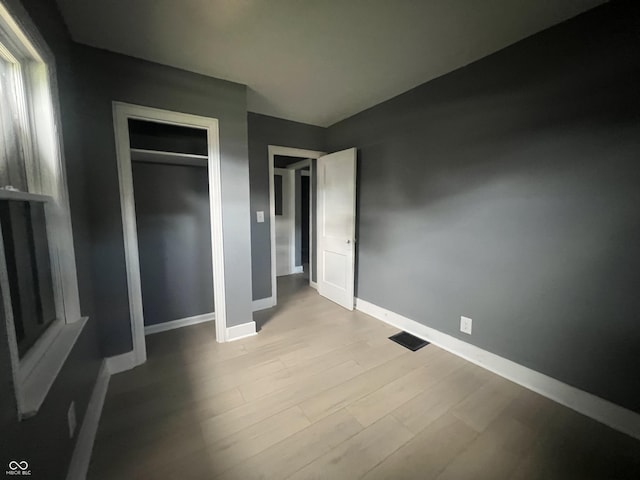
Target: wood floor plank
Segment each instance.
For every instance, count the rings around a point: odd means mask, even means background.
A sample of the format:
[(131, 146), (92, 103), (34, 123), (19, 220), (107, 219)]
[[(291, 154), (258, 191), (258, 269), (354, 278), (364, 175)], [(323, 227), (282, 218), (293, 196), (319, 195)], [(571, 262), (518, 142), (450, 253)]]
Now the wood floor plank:
[(112, 441), (108, 443), (96, 443), (90, 466), (90, 478), (104, 480), (137, 478), (149, 471), (158, 470), (170, 465), (195, 452), (201, 452), (206, 446), (199, 428), (188, 427), (174, 430), (169, 434), (156, 436), (152, 441), (124, 445), (118, 441)]
[(363, 425), (367, 426), (404, 404), (431, 386), (436, 384), (464, 365), (463, 361), (451, 358), (451, 354), (431, 346), (431, 355), (424, 355), (422, 359), (424, 366), (390, 382), (373, 392), (348, 406), (348, 411), (354, 415)]
[(287, 478), (294, 480), (330, 479), (355, 479), (360, 478), (368, 471), (384, 460), (388, 456), (411, 439), (414, 435), (391, 416), (386, 416), (339, 445)]
[(244, 384), (240, 387), (243, 397), (248, 401), (252, 401), (263, 397), (269, 394), (283, 389), (305, 380), (311, 376), (351, 360), (354, 354), (362, 352), (370, 352), (373, 348), (365, 343), (358, 342), (353, 344), (349, 344), (343, 347), (329, 350), (326, 354), (303, 361), (293, 366)]
[(362, 426), (345, 410), (341, 410), (315, 423), (226, 472), (221, 476), (219, 480), (261, 480), (284, 479), (356, 434), (362, 430)]
[(605, 479), (640, 479), (640, 442), (619, 432), (613, 431), (607, 427), (568, 409), (554, 403), (553, 414), (538, 428), (537, 441), (518, 465), (512, 475), (513, 480), (546, 479), (596, 480)]
[(518, 393), (517, 386), (499, 377), (495, 376), (475, 391), (459, 404), (452, 410), (453, 414), (478, 431), (481, 432), (508, 406)]
[(194, 370), (188, 375), (177, 376), (169, 375), (164, 381), (149, 385), (140, 386), (137, 390), (118, 393), (109, 397), (104, 412), (105, 416), (113, 415), (120, 416), (122, 411), (130, 411), (130, 405), (134, 404), (144, 410), (148, 404), (153, 404), (165, 399), (176, 404), (195, 401), (218, 395), (244, 384), (248, 384), (267, 375), (284, 370), (285, 366), (277, 358), (272, 360), (246, 368), (241, 371), (222, 372), (216, 369), (209, 369), (209, 377), (198, 368)]
[(440, 417), (448, 412), (486, 382), (488, 376), (479, 371), (479, 367), (468, 364), (445, 377), (446, 381), (437, 382), (429, 387), (422, 393), (397, 408), (391, 413), (414, 433), (418, 433)]
[(445, 414), (397, 450), (366, 474), (363, 478), (367, 480), (411, 480), (415, 479), (429, 480), (434, 478), (478, 436), (475, 431), (451, 414)]
[(353, 361), (349, 361), (311, 377), (305, 381), (297, 384), (292, 388), (279, 391), (243, 405), (202, 422), (203, 428), (210, 429), (220, 429), (227, 431), (241, 430), (268, 417), (305, 400), (326, 389), (347, 381), (363, 372), (363, 368)]
[(452, 460), (442, 472), (435, 479), (440, 480), (463, 480), (467, 479), (480, 480), (508, 480), (524, 457), (527, 451), (535, 442), (535, 436), (530, 429), (508, 415), (499, 417), (462, 452)]
[(222, 472), (261, 452), (310, 425), (309, 421), (299, 407), (295, 406), (278, 413), (237, 432), (231, 432), (218, 429), (203, 428), (202, 433), (203, 438), (208, 448), (209, 457), (217, 472)]
[(386, 384), (369, 394), (347, 406), (347, 410), (365, 427), (370, 425), (420, 393), (426, 388), (421, 381), (431, 370), (426, 367), (421, 367), (391, 382)]
[(314, 421), (345, 407), (392, 381), (398, 377), (418, 368), (419, 364), (406, 354), (381, 365), (368, 370), (345, 384), (338, 385), (322, 392), (300, 403), (301, 408), (310, 420)]
[(177, 398), (159, 395), (154, 402), (149, 401), (138, 403), (134, 402), (130, 403), (129, 408), (124, 408), (117, 412), (113, 412), (102, 417), (97, 439), (107, 441), (118, 438), (120, 445), (128, 445), (135, 442), (141, 442), (145, 440), (152, 440), (154, 436), (169, 434), (176, 429), (191, 426), (198, 429), (200, 423), (204, 420), (241, 406), (246, 403), (239, 390), (235, 388), (215, 395), (197, 400), (186, 397)]

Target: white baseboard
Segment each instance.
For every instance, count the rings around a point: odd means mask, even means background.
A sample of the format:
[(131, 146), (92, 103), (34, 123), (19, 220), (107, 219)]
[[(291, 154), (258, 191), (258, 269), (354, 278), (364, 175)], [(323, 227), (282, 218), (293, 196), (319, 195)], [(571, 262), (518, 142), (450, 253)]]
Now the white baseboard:
[(227, 328), (227, 341), (233, 341), (252, 336), (257, 334), (256, 329), (256, 325), (254, 321), (251, 321), (246, 323), (230, 327)]
[(621, 432), (625, 433), (640, 440), (640, 414), (624, 408), (606, 400), (487, 351), (434, 329), (421, 324), (413, 320), (361, 299), (356, 299), (356, 309), (397, 328), (408, 332), (520, 385), (555, 401)]
[(254, 312), (270, 308), (276, 305), (276, 302), (275, 302), (273, 297), (268, 297), (260, 299), (256, 300), (253, 300), (252, 305), (252, 309)]
[(297, 266), (295, 267), (290, 269), (284, 272), (276, 273), (276, 277), (288, 276), (290, 275), (304, 273), (303, 266)]
[(110, 375), (113, 375), (125, 371), (132, 369), (136, 366), (136, 359), (134, 351), (130, 351), (122, 354), (105, 358), (107, 369)]
[(213, 312), (175, 320), (147, 326), (144, 327), (145, 336), (174, 329), (215, 320), (215, 313)]
[(318, 287), (317, 282), (311, 281), (310, 279), (310, 287), (315, 289), (318, 290)]
[(103, 406), (109, 383), (110, 375), (107, 366), (106, 360), (103, 360), (97, 376), (91, 396), (76, 441), (69, 467), (66, 480), (84, 480), (87, 474), (90, 462), (93, 447)]

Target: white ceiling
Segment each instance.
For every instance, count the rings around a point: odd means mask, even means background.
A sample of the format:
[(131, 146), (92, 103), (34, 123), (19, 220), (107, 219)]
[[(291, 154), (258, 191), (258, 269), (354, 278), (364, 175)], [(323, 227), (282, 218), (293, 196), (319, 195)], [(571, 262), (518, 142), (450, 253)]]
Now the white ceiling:
[(74, 39), (81, 43), (248, 85), (248, 107), (250, 111), (322, 126), (327, 126), (489, 54), (602, 3), (606, 0), (57, 0)]

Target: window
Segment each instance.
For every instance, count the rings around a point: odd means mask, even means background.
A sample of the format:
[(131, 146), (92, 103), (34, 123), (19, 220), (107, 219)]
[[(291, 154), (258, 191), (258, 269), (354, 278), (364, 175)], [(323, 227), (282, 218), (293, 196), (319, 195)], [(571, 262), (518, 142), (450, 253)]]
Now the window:
[(13, 364), (14, 384), (20, 419), (35, 414), (40, 406), (86, 321), (81, 319), (66, 179), (57, 126), (57, 109), (51, 89), (54, 67), (53, 57), (24, 11), (9, 12), (0, 0), (0, 280), (2, 295), (1, 312), (5, 319)]

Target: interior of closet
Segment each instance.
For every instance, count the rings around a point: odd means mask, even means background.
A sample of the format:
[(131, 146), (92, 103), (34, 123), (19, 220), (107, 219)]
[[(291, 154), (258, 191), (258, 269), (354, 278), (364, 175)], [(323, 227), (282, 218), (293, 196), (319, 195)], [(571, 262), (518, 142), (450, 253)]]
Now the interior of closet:
[(129, 129), (135, 205), (145, 331), (156, 331), (168, 322), (211, 319), (214, 310), (207, 158), (208, 149), (206, 131), (176, 125), (129, 119)]

